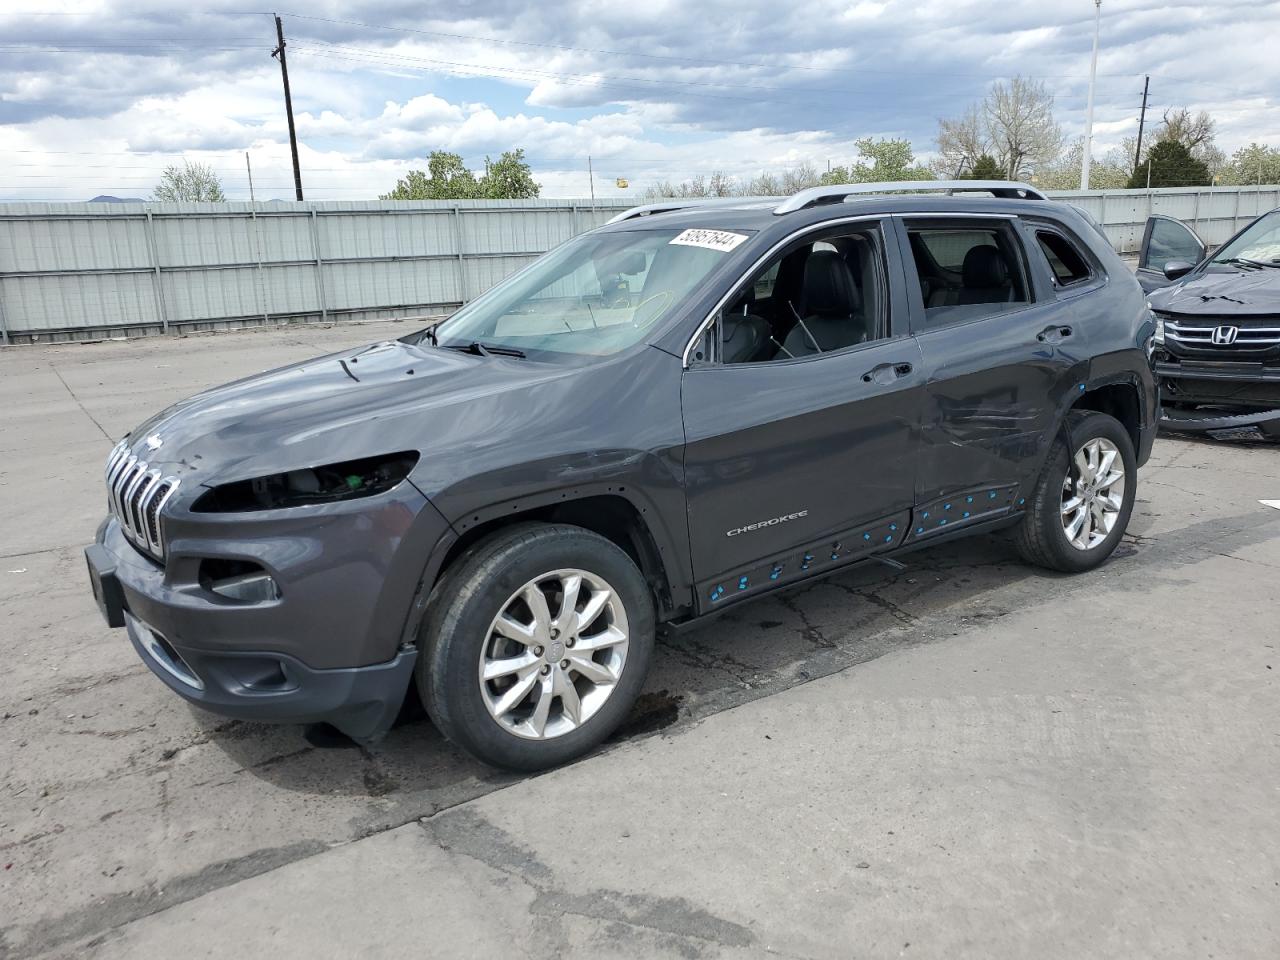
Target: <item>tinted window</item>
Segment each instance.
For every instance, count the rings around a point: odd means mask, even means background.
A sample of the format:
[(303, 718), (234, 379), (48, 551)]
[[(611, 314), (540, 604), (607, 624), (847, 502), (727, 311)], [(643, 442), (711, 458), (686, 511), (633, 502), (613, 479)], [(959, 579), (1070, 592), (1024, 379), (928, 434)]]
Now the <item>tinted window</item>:
[(1029, 302), (1023, 266), (1018, 247), (1007, 229), (1003, 226), (910, 228), (909, 238), (916, 265), (927, 324), (931, 326), (1018, 309)]
[(1146, 266), (1157, 271), (1163, 271), (1165, 264), (1172, 260), (1179, 260), (1195, 263), (1201, 259), (1203, 252), (1198, 242), (1189, 229), (1176, 221), (1165, 219), (1154, 219), (1148, 245)]
[(1090, 277), (1091, 272), (1085, 259), (1066, 238), (1059, 234), (1047, 231), (1040, 231), (1036, 234), (1039, 247), (1044, 254), (1051, 268), (1058, 285), (1065, 286), (1086, 280)]
[(792, 245), (773, 258), (746, 283), (721, 316), (721, 358), (723, 363), (749, 363), (797, 359), (838, 351), (884, 337), (887, 329), (887, 292), (882, 238), (878, 228), (864, 229)]

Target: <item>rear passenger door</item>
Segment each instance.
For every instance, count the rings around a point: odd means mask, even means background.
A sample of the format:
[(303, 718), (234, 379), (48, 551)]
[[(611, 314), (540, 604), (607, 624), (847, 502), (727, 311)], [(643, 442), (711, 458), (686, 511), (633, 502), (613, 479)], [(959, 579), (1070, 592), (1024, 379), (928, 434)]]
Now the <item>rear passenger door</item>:
[[(963, 523), (980, 521), (1016, 508), (1023, 496), (1022, 485), (1038, 467), (1043, 448), (1081, 373), (1084, 351), (1081, 336), (1047, 280), (1048, 264), (1031, 269), (1026, 236), (1013, 217), (972, 215), (963, 217), (906, 217), (897, 219), (911, 305), (913, 331), (919, 343), (925, 378), (913, 538), (926, 537)], [(1030, 255), (1044, 260), (1038, 247)]]

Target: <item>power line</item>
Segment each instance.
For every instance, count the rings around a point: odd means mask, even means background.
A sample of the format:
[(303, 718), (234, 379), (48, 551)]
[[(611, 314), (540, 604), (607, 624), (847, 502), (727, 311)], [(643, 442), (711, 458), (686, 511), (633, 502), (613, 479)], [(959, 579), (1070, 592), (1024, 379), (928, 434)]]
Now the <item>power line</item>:
[[(291, 13), (291, 17), (311, 21), (457, 40), (467, 40), (505, 45), (561, 50), (617, 57), (634, 57), (661, 61), (767, 69), (801, 70), (814, 72), (873, 73), (901, 77), (902, 69), (881, 69), (858, 67), (819, 67), (797, 64), (764, 63), (747, 61), (654, 54), (635, 51), (622, 51), (569, 45), (550, 42), (522, 40), (427, 30), (368, 23), (360, 21)], [(924, 71), (911, 70), (912, 76), (936, 76), (969, 77), (992, 79), (990, 75), (962, 72)], [(1089, 79), (1083, 75), (1027, 75), (1026, 79)], [(1103, 76), (1132, 79), (1136, 74), (1112, 74)]]
[[(829, 88), (784, 88), (759, 85), (613, 76), (593, 74), (573, 74), (519, 67), (493, 67), (455, 61), (380, 54), (355, 48), (332, 48), (366, 54), (362, 56), (348, 56), (329, 50), (295, 46), (295, 52), (300, 55), (428, 73), (455, 72), (465, 76), (482, 76), (494, 79), (523, 81), (553, 79), (570, 86), (607, 87), (634, 90), (650, 90), (665, 87), (729, 87), (744, 86), (763, 91), (791, 92), (790, 96), (739, 96), (682, 90), (682, 95), (710, 99), (750, 103), (773, 102), (813, 105), (813, 97), (806, 98), (802, 95), (816, 93), (826, 100), (838, 96), (844, 101), (852, 97), (883, 100), (885, 93), (881, 91), (834, 90)], [(953, 91), (940, 91), (926, 96), (914, 95), (913, 100), (952, 100), (957, 96)], [(1061, 95), (1054, 100), (1083, 99), (1077, 96)], [(1118, 100), (1122, 95), (1114, 94), (1099, 99)]]

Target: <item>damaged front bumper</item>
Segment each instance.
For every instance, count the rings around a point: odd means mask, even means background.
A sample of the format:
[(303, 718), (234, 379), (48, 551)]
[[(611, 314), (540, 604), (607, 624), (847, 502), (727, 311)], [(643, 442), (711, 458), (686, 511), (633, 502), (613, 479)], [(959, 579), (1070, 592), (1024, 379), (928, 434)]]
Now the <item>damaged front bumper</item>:
[(1280, 369), (1259, 363), (1236, 363), (1176, 360), (1167, 357), (1153, 366), (1159, 380), (1162, 405), (1159, 424), (1162, 430), (1207, 435), (1219, 439), (1280, 440)]
[[(142, 662), (176, 694), (215, 714), (258, 722), (329, 723), (357, 741), (377, 740), (391, 727), (411, 683), (418, 650), (405, 644), (381, 654), (352, 636), (346, 636), (347, 663), (307, 663), (297, 649), (322, 638), (306, 627), (302, 614), (314, 604), (304, 585), (292, 580), (282, 599), (260, 604), (233, 604), (194, 585), (174, 584), (164, 568), (132, 547), (113, 518), (101, 525), (94, 542), (84, 551), (93, 594), (109, 627), (124, 627)], [(339, 626), (338, 609), (355, 607), (361, 599), (360, 589), (341, 596), (328, 584), (335, 607), (329, 614), (335, 627)]]
[(1215, 409), (1179, 410), (1161, 409), (1160, 429), (1174, 432), (1204, 434), (1219, 439), (1259, 440), (1280, 440), (1280, 409), (1234, 413)]

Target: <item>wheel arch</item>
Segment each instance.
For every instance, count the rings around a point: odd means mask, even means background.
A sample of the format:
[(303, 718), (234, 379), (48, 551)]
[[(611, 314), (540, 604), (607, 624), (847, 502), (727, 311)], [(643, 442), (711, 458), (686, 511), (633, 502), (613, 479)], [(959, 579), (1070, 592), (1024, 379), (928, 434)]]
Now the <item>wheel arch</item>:
[(1128, 379), (1118, 379), (1095, 385), (1083, 385), (1087, 388), (1077, 397), (1067, 412), (1078, 411), (1090, 411), (1103, 413), (1117, 420), (1124, 427), (1132, 442), (1135, 454), (1141, 449), (1143, 423), (1141, 393), (1138, 383)]
[(612, 484), (557, 491), (470, 512), (453, 523), (457, 535), (436, 566), (433, 582), (424, 585), (427, 591), (473, 546), (496, 532), (517, 524), (533, 522), (570, 524), (592, 531), (618, 546), (635, 562), (650, 587), (659, 621), (672, 618), (690, 607), (691, 597), (686, 558), (680, 553), (676, 544), (655, 521), (655, 509), (626, 484)]

